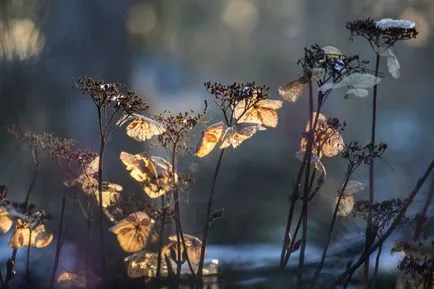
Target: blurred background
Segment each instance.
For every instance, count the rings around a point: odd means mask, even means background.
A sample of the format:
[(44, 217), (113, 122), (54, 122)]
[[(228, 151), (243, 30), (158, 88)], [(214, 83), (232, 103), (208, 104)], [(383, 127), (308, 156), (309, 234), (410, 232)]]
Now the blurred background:
[[(277, 89), (284, 81), (296, 78), (301, 71), (296, 62), (303, 54), (303, 47), (314, 44), (336, 46), (346, 55), (359, 54), (362, 59), (374, 61), (374, 55), (366, 40), (358, 38), (350, 41), (345, 22), (362, 18), (402, 18), (415, 21), (419, 34), (417, 39), (398, 43), (397, 56), (401, 64), (401, 77), (398, 81), (389, 76), (383, 59), (379, 68), (386, 75), (379, 88), (377, 140), (389, 145), (382, 161), (377, 161), (377, 200), (407, 196), (434, 154), (434, 97), (432, 85), (434, 78), (434, 2), (430, 0), (266, 0), (180, 0), (176, 1), (62, 0), (1, 0), (0, 8), (0, 127), (12, 124), (24, 125), (36, 132), (53, 132), (60, 136), (74, 139), (84, 146), (96, 150), (98, 146), (96, 110), (88, 97), (81, 95), (74, 87), (73, 77), (88, 76), (111, 82), (124, 82), (146, 100), (154, 113), (165, 109), (176, 112), (192, 109), (199, 111), (208, 95), (202, 83), (208, 80), (229, 83), (235, 81), (253, 81), (270, 86), (271, 97), (278, 99)], [(299, 164), (294, 155), (298, 148), (299, 139), (307, 119), (307, 99), (305, 94), (296, 104), (285, 103), (279, 114), (279, 126), (257, 134), (235, 150), (231, 149), (224, 159), (216, 191), (215, 208), (225, 207), (225, 216), (212, 226), (209, 255), (229, 263), (238, 262), (243, 266), (264, 262), (277, 265), (288, 207), (288, 198)], [(9, 199), (23, 200), (33, 170), (31, 152), (2, 130), (0, 134), (0, 183), (9, 186)], [(201, 236), (210, 183), (217, 156), (216, 152), (202, 159), (184, 156), (181, 166), (185, 169), (193, 168), (197, 171), (195, 184), (184, 198), (185, 232)], [(337, 186), (344, 175), (345, 162), (340, 157), (325, 160), (329, 178), (312, 206), (309, 239), (309, 258), (317, 259), (328, 226)], [(366, 99), (355, 98), (343, 99), (344, 90), (337, 90), (328, 100), (324, 113), (348, 123), (344, 138), (346, 142), (358, 140), (363, 144), (369, 141), (372, 94)], [(109, 145), (105, 171), (110, 181), (122, 184), (129, 190), (141, 190), (131, 180), (118, 158), (120, 150), (136, 153), (146, 150), (144, 146), (128, 138), (121, 131)], [(47, 209), (54, 218), (48, 225), (51, 231), (56, 231), (62, 190), (61, 180), (54, 178), (49, 165), (37, 181), (33, 202)], [(72, 220), (59, 270), (83, 270), (82, 253), (84, 220), (77, 208), (72, 206)], [(339, 222), (334, 238), (335, 246), (352, 245), (354, 240), (362, 239), (364, 224), (349, 217)], [(51, 268), (55, 242), (51, 246), (33, 253), (32, 263), (38, 264), (36, 276)], [(121, 267), (123, 254), (116, 243), (114, 235), (108, 235), (111, 265)], [(391, 258), (386, 247), (384, 270), (393, 270), (399, 257)], [(0, 238), (2, 259), (9, 257), (8, 236)], [(356, 175), (358, 181), (368, 184), (368, 170), (363, 166)], [(219, 111), (211, 105), (209, 120), (220, 120)], [(197, 143), (201, 133), (199, 127), (191, 136), (193, 148)], [(425, 188), (413, 210), (417, 209), (426, 192)], [(356, 199), (367, 199), (367, 192), (362, 192)], [(22, 251), (17, 260), (24, 260), (25, 255)], [(98, 238), (96, 232), (93, 241), (97, 246)], [(338, 264), (342, 270), (346, 261)]]

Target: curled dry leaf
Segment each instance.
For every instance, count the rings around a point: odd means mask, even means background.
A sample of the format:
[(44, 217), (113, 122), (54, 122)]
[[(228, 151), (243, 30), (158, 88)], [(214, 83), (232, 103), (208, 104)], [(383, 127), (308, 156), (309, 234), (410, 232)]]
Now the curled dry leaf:
[(7, 233), (10, 229), (13, 223), (13, 219), (5, 208), (1, 208), (0, 206), (0, 230), (3, 234)]
[(344, 56), (342, 52), (337, 48), (332, 46), (325, 46), (321, 48), (323, 51), (326, 58), (327, 59), (338, 59)]
[(264, 130), (267, 129), (258, 124), (254, 123), (245, 123), (243, 122), (227, 128), (222, 138), (222, 143), (220, 146), (221, 150), (231, 146), (234, 148), (238, 147), (241, 143), (250, 138), (259, 130)]
[[(134, 179), (142, 184), (144, 192), (151, 198), (157, 198), (172, 190), (173, 184), (172, 179), (173, 173), (171, 164), (163, 158), (155, 156), (148, 157), (142, 154), (137, 154), (133, 155), (125, 152), (121, 152), (120, 158), (123, 163), (130, 172), (130, 174)], [(175, 182), (178, 182), (178, 177), (175, 173)]]
[(126, 131), (127, 135), (137, 141), (142, 142), (152, 138), (154, 136), (160, 135), (166, 131), (166, 128), (163, 123), (157, 121), (147, 117), (139, 114), (134, 113), (127, 117), (123, 116), (116, 124), (120, 126), (126, 122), (132, 120), (126, 127)]
[[(199, 264), (201, 251), (202, 241), (198, 238), (187, 234), (183, 234), (184, 239), (187, 250), (187, 255), (191, 263), (196, 265)], [(177, 235), (172, 235), (167, 238), (172, 242), (165, 247), (167, 251), (163, 251), (166, 255), (171, 257), (175, 262), (177, 259)], [(181, 256), (183, 256), (183, 247), (181, 238), (180, 237), (181, 249)], [(185, 263), (185, 260), (181, 261)]]
[(131, 214), (125, 218), (109, 229), (112, 232), (116, 235), (118, 240), (119, 244), (124, 251), (128, 253), (132, 253), (140, 251), (144, 249), (147, 243), (150, 234), (154, 224), (154, 220), (152, 220), (145, 212), (139, 211)]
[[(353, 195), (343, 195), (341, 199), (338, 207), (337, 216), (348, 216), (351, 212), (354, 206), (354, 199)], [(338, 196), (336, 199), (336, 203), (338, 202), (339, 198)]]
[(237, 123), (254, 123), (265, 126), (270, 127), (277, 127), (278, 123), (278, 115), (277, 110), (281, 108), (283, 104), (282, 100), (260, 99), (262, 100), (250, 99), (241, 99), (234, 108), (233, 113), (234, 118), (238, 120)]
[(42, 224), (38, 226), (32, 230), (29, 228), (28, 224), (19, 221), (15, 230), (12, 235), (8, 244), (10, 248), (18, 249), (18, 248), (30, 246), (38, 248), (43, 248), (47, 246), (52, 242), (53, 238), (53, 234), (45, 231), (45, 226)]
[[(326, 169), (325, 167), (317, 156), (313, 155), (311, 157), (311, 163), (313, 163), (315, 167), (316, 170), (318, 170), (321, 176), (321, 177), (325, 179), (327, 175)], [(296, 158), (300, 160), (301, 161), (303, 161), (305, 152), (300, 150), (301, 151), (296, 152)]]
[(196, 150), (195, 155), (199, 157), (203, 157), (209, 154), (216, 146), (220, 139), (223, 134), (224, 128), (224, 124), (222, 121), (217, 123), (213, 124), (207, 128), (202, 132), (202, 136)]

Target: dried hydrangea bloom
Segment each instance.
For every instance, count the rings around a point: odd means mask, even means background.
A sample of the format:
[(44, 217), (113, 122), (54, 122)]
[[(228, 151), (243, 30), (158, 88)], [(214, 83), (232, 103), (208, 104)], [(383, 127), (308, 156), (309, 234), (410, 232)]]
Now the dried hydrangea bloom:
[[(119, 192), (120, 192), (124, 189), (121, 185), (109, 182), (103, 182), (102, 197), (102, 204), (103, 208), (105, 208), (109, 207), (118, 202), (120, 196)], [(99, 204), (99, 194), (97, 188), (94, 192), (94, 196)]]
[(224, 128), (224, 124), (221, 120), (220, 122), (213, 124), (208, 127), (202, 132), (202, 136), (200, 141), (196, 149), (195, 155), (201, 158), (209, 154), (216, 146), (223, 134)]
[[(156, 277), (157, 273), (158, 259), (158, 254), (144, 250), (137, 253), (130, 255), (123, 260), (128, 263), (127, 269), (127, 273), (129, 277), (134, 278), (141, 278), (139, 277), (151, 278)], [(161, 262), (161, 276), (167, 276), (168, 272), (166, 262)]]
[[(191, 263), (195, 265), (199, 264), (201, 251), (202, 242), (199, 238), (187, 234), (183, 234), (184, 239), (187, 250), (187, 255)], [(172, 242), (168, 245), (170, 255), (167, 256), (171, 256), (173, 260), (177, 260), (177, 235), (172, 235), (167, 238)], [(184, 247), (183, 246), (180, 237), (181, 247), (181, 255), (183, 255), (183, 251)]]
[(142, 211), (138, 211), (131, 214), (125, 218), (109, 229), (112, 232), (116, 235), (120, 246), (121, 246), (122, 250), (128, 253), (132, 253), (140, 251), (144, 249), (146, 245), (155, 221), (150, 218), (146, 213)]
[(23, 222), (19, 219), (15, 230), (12, 235), (8, 244), (10, 248), (18, 249), (18, 248), (30, 246), (38, 248), (43, 248), (47, 246), (52, 242), (53, 238), (53, 234), (49, 233), (45, 231), (45, 226), (42, 224), (33, 229), (30, 228), (29, 224)]
[[(320, 113), (316, 124), (313, 140), (312, 153), (316, 156), (320, 158), (324, 155), (324, 156), (329, 157), (333, 157), (341, 153), (344, 149), (344, 143), (343, 138), (339, 131), (329, 123), (328, 118), (324, 115)], [(301, 139), (300, 144), (300, 150), (304, 152), (307, 148), (307, 135)], [(310, 128), (310, 121), (306, 126), (305, 132), (309, 134)], [(315, 120), (317, 114), (314, 112), (312, 116), (312, 120)]]
[(431, 245), (426, 245), (420, 242), (414, 241), (405, 241), (399, 240), (397, 242), (396, 240), (394, 247), (391, 249), (391, 253), (399, 252), (403, 252), (405, 256), (422, 262), (428, 259), (434, 258), (434, 247)]
[(380, 83), (381, 79), (369, 73), (362, 73), (356, 72), (345, 76), (338, 82), (328, 82), (319, 87), (319, 91), (325, 92), (332, 89), (340, 88), (344, 87), (348, 89), (344, 96), (352, 95), (351, 94), (355, 95), (359, 97), (365, 97), (369, 94), (367, 88), (370, 88)]
[(137, 141), (142, 142), (150, 139), (154, 136), (157, 136), (162, 134), (167, 130), (163, 123), (160, 122), (139, 114), (135, 113), (127, 117), (124, 116), (118, 121), (117, 125), (121, 126), (128, 121), (133, 120), (126, 126), (126, 131), (127, 135)]
[(251, 98), (249, 99), (243, 99), (237, 103), (233, 110), (233, 115), (236, 120), (237, 118), (237, 123), (256, 123), (264, 126), (276, 128), (277, 127), (278, 121), (278, 115), (277, 110), (281, 108), (283, 104), (281, 100), (263, 99), (258, 100), (255, 98)]
[(0, 208), (0, 231), (4, 234), (8, 232), (12, 226), (13, 222), (13, 218), (5, 208), (1, 207)]
[(241, 143), (250, 138), (259, 130), (265, 130), (265, 128), (258, 124), (254, 123), (240, 123), (233, 126), (227, 128), (222, 138), (222, 142), (220, 146), (221, 150), (231, 146), (234, 148), (238, 147)]

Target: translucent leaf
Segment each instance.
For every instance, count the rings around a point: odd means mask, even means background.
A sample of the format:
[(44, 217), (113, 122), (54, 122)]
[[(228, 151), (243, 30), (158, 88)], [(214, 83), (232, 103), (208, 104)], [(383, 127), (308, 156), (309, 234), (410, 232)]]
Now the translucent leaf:
[(398, 79), (400, 76), (400, 66), (399, 62), (397, 58), (394, 54), (392, 50), (389, 47), (388, 52), (389, 56), (387, 56), (387, 58), (386, 62), (388, 67), (389, 72), (394, 78)]
[(154, 222), (145, 212), (139, 211), (129, 215), (129, 216), (125, 218), (109, 229), (112, 233), (116, 234), (118, 242), (121, 247), (125, 252), (130, 253), (137, 252), (143, 250), (146, 245), (151, 231), (153, 227)]
[(361, 98), (368, 96), (369, 93), (368, 90), (367, 90), (363, 88), (352, 88), (354, 89), (350, 89), (346, 92), (345, 97), (347, 97), (352, 94), (359, 97), (363, 97)]
[(284, 103), (280, 100), (263, 99), (258, 101), (252, 100), (243, 99), (236, 105), (233, 112), (234, 118), (238, 120), (237, 123), (254, 123), (266, 126), (272, 127), (276, 127), (278, 123), (278, 118), (277, 109), (281, 108)]
[[(150, 118), (146, 117), (142, 115), (133, 113), (129, 118), (133, 120), (131, 121), (126, 128), (127, 135), (137, 141), (142, 142), (152, 138), (153, 136), (160, 135), (166, 131), (164, 124)], [(123, 123), (118, 124), (122, 125)]]
[(202, 132), (202, 136), (198, 146), (196, 150), (195, 155), (199, 157), (203, 157), (209, 154), (216, 146), (220, 139), (223, 134), (224, 128), (224, 124), (223, 122), (219, 122), (212, 125), (207, 128)]
[(337, 59), (343, 56), (343, 54), (338, 48), (331, 46), (323, 46), (322, 49), (326, 57), (332, 59)]
[(284, 83), (283, 85), (279, 87), (278, 92), (281, 97), (285, 100), (289, 102), (295, 102), (298, 100), (302, 93), (304, 89), (305, 83), (300, 80), (302, 79), (298, 79), (298, 80), (289, 81)]
[(0, 208), (0, 230), (3, 234), (7, 233), (10, 229), (13, 223), (13, 218), (9, 215), (8, 211), (4, 208)]
[(361, 91), (355, 90), (357, 91), (351, 91), (354, 89), (364, 89), (372, 87), (378, 84), (381, 80), (381, 79), (371, 74), (367, 73), (359, 73), (357, 72), (343, 77), (340, 81), (336, 83), (330, 82), (324, 84), (318, 89), (321, 91), (326, 91), (332, 89), (343, 87), (348, 87), (349, 89), (347, 93), (352, 93), (358, 96), (362, 97), (366, 96), (363, 92), (360, 96)]
[(363, 183), (356, 181), (349, 181), (346, 186), (344, 192), (345, 195), (353, 195), (358, 193), (364, 190), (366, 187)]
[[(343, 195), (340, 201), (338, 208), (337, 216), (348, 216), (351, 212), (354, 206), (354, 199), (352, 195)], [(339, 197), (337, 197), (335, 203), (336, 205), (339, 198)], [(334, 205), (333, 208), (334, 210)]]
[(239, 123), (232, 127), (228, 127), (225, 132), (222, 138), (222, 143), (219, 148), (223, 149), (231, 146), (234, 148), (238, 147), (241, 143), (253, 136), (258, 130), (265, 130), (265, 128), (258, 124), (254, 123)]
[(415, 28), (415, 22), (409, 20), (395, 19), (387, 18), (385, 18), (375, 22), (376, 26), (376, 28), (383, 30), (394, 28), (405, 29), (411, 29)]
[(142, 154), (137, 154), (133, 155), (126, 152), (120, 152), (120, 159), (130, 173), (131, 177), (135, 180), (139, 182), (143, 182), (150, 179), (157, 177), (157, 171), (155, 166), (153, 162), (149, 158)]
[[(313, 163), (315, 167), (319, 172), (320, 174), (324, 174), (324, 179), (327, 175), (326, 169), (325, 167), (322, 163), (318, 157), (312, 154), (311, 159), (311, 163)], [(296, 152), (296, 157), (301, 161), (303, 161), (305, 151), (300, 151)]]

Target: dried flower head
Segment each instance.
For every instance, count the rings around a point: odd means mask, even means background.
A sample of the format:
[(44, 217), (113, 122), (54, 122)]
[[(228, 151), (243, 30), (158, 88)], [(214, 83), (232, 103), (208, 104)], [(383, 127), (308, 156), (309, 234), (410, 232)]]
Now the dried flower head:
[(132, 91), (128, 90), (126, 91), (122, 91), (123, 85), (119, 83), (104, 83), (104, 81), (86, 77), (80, 78), (75, 82), (77, 88), (84, 94), (88, 94), (98, 108), (111, 107), (115, 110), (119, 110), (129, 115), (134, 113), (143, 114), (148, 108), (144, 101)]
[(189, 144), (188, 135), (201, 121), (206, 114), (208, 108), (208, 104), (205, 100), (205, 105), (203, 111), (197, 114), (192, 110), (175, 114), (165, 111), (159, 115), (153, 116), (156, 120), (163, 124), (166, 129), (164, 133), (160, 134), (158, 138), (160, 145), (170, 152), (173, 152), (175, 146), (178, 151), (192, 152)]
[(325, 85), (325, 89), (320, 89), (322, 98), (327, 96), (331, 89), (337, 87), (348, 86), (348, 78), (354, 73), (365, 74), (366, 70), (365, 65), (369, 62), (365, 61), (360, 61), (358, 55), (350, 56), (344, 55), (340, 50), (335, 47), (331, 46), (320, 47), (319, 45), (315, 44), (310, 47), (306, 47), (304, 55), (298, 62), (304, 72), (295, 80), (285, 82), (278, 90), (279, 94), (283, 99), (294, 103), (302, 93), (304, 87), (309, 81), (316, 82), (319, 88)]
[[(357, 201), (354, 205), (353, 211), (352, 212), (354, 216), (367, 220), (369, 217), (369, 213), (371, 213), (373, 217), (372, 221), (375, 227), (380, 230), (384, 228), (389, 225), (392, 220), (398, 215), (401, 210), (403, 205), (403, 201), (399, 199), (392, 199), (372, 204), (368, 201), (365, 200), (361, 201)], [(401, 223), (408, 222), (408, 218), (402, 218)]]
[[(434, 276), (434, 270), (433, 272), (434, 264), (434, 259), (430, 259), (423, 261), (416, 259), (411, 257), (405, 256), (398, 265), (398, 269), (402, 274), (397, 281), (397, 285), (406, 286), (411, 286), (411, 288), (431, 288), (434, 284), (433, 280)], [(430, 284), (426, 282), (431, 282), (431, 286)]]
[(357, 142), (351, 142), (346, 146), (344, 152), (343, 150), (342, 156), (346, 159), (348, 164), (352, 167), (353, 170), (357, 169), (361, 164), (369, 164), (369, 161), (373, 158), (380, 158), (383, 154), (387, 148), (387, 144), (381, 143), (377, 145), (369, 144), (363, 146)]
[(45, 226), (42, 224), (38, 225), (35, 227), (28, 223), (24, 222), (20, 219), (18, 219), (16, 227), (11, 237), (8, 246), (15, 249), (22, 247), (33, 246), (31, 247), (41, 248), (45, 247), (49, 245), (53, 239), (53, 234), (45, 231)]
[(369, 19), (351, 21), (346, 24), (346, 28), (350, 30), (351, 36), (360, 36), (368, 40), (373, 45), (377, 47), (381, 47), (383, 46), (390, 47), (400, 40), (408, 40), (416, 37), (418, 33), (416, 30), (414, 22), (406, 20), (401, 20), (383, 19), (378, 21), (368, 18)]

